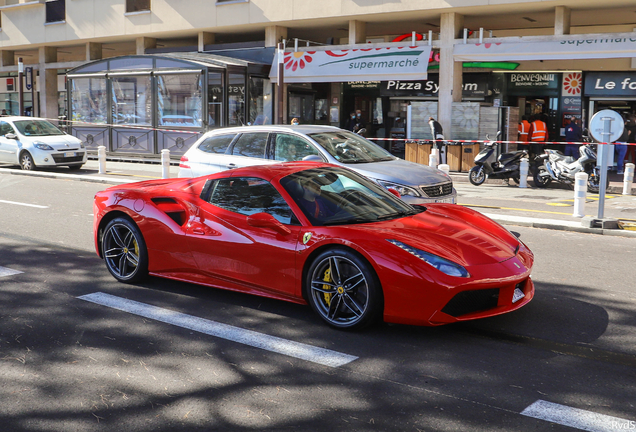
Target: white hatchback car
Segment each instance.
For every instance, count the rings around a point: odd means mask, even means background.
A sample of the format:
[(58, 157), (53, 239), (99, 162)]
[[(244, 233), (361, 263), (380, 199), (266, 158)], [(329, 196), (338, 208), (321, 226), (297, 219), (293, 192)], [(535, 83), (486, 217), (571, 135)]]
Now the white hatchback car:
[(50, 167), (67, 166), (71, 169), (79, 169), (87, 160), (87, 153), (83, 142), (79, 139), (63, 132), (47, 120), (31, 117), (7, 116), (9, 117), (0, 117), (0, 163), (15, 165), (20, 165), (23, 170), (33, 170), (37, 167)]
[(179, 177), (195, 177), (240, 167), (302, 160), (324, 162), (343, 166), (371, 179), (386, 188), (398, 191), (404, 201), (410, 204), (422, 204), (432, 202), (455, 203), (457, 195), (450, 176), (439, 170), (428, 166), (410, 162), (396, 157), (377, 145), (357, 134), (331, 126), (307, 125), (288, 126), (282, 125), (264, 125), (227, 128), (218, 129), (205, 134), (183, 155), (180, 164)]

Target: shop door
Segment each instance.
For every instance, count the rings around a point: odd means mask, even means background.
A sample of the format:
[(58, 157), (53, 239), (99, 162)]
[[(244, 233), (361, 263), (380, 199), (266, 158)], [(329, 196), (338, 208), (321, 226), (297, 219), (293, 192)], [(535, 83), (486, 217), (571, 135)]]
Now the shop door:
[(287, 124), (289, 124), (293, 118), (297, 118), (301, 124), (314, 124), (314, 94), (298, 93), (291, 93), (290, 91), (288, 101), (288, 115)]

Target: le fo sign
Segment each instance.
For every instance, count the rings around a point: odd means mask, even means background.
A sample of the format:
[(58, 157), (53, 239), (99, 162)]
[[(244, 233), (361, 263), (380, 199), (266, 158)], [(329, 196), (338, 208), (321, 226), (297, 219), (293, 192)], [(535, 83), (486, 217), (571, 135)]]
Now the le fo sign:
[[(609, 80), (603, 83), (603, 81), (601, 78), (597, 78), (595, 85), (595, 89), (601, 90), (604, 89), (609, 89), (607, 90), (615, 89), (617, 85), (617, 81)], [(636, 81), (631, 81), (631, 78), (625, 77), (619, 85), (622, 90), (636, 90)]]

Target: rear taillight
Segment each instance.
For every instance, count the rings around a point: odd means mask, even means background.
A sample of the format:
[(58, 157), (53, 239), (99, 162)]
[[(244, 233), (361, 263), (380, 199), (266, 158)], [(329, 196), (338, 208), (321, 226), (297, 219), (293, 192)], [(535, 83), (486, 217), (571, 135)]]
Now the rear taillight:
[(191, 167), (185, 162), (188, 162), (188, 159), (185, 155), (181, 157), (179, 167), (182, 168), (190, 169)]

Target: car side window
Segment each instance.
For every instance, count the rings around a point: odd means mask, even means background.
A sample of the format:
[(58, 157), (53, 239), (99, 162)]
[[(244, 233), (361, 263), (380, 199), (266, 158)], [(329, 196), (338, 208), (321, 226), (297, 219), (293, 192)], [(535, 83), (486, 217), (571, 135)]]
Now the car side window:
[(311, 155), (316, 155), (320, 156), (320, 154), (315, 147), (301, 137), (295, 135), (285, 134), (276, 134), (274, 153), (274, 159), (278, 161), (294, 161), (301, 160), (305, 157)]
[(235, 136), (235, 134), (227, 134), (223, 135), (217, 135), (209, 137), (203, 140), (201, 144), (199, 144), (198, 149), (204, 152), (209, 153), (225, 153)]
[(231, 151), (231, 155), (237, 155), (258, 158), (265, 158), (265, 151), (267, 146), (268, 136), (267, 132), (257, 133), (245, 133), (240, 136), (234, 145)]
[(250, 177), (235, 177), (216, 180), (210, 187), (210, 194), (208, 202), (218, 207), (247, 216), (253, 214), (263, 212), (271, 214), (275, 219), (284, 224), (298, 224), (296, 219), (287, 203), (277, 190), (268, 182), (262, 179)]
[(11, 125), (9, 123), (5, 122), (0, 122), (0, 136), (4, 136), (9, 133), (14, 133), (15, 135), (15, 132)]

